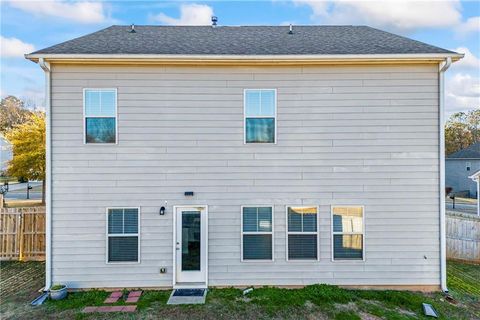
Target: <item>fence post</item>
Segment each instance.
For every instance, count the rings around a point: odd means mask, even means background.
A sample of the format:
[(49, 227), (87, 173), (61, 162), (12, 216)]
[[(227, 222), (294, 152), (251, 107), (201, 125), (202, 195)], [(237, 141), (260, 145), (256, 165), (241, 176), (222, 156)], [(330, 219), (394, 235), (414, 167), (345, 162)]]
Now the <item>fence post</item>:
[(19, 261), (23, 261), (24, 259), (23, 255), (24, 251), (24, 212), (25, 211), (21, 210), (20, 217), (20, 221), (19, 225), (20, 229), (19, 230)]

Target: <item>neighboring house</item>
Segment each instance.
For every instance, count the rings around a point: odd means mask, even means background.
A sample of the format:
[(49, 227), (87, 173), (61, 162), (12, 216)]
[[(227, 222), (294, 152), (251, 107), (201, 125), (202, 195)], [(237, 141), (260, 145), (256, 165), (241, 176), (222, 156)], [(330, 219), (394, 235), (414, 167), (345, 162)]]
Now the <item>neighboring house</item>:
[(469, 177), (476, 185), (477, 201), (477, 215), (480, 216), (480, 193), (480, 170), (479, 170)]
[(66, 283), (70, 288), (247, 286), (254, 285), (298, 286), (319, 283), (356, 286), (445, 290), (445, 268), (443, 148), (443, 73), (451, 63), (463, 55), (365, 26), (332, 26), (252, 27), (137, 26), (114, 26), (26, 55), (45, 69), (47, 82), (47, 137), (48, 179), (46, 283)]
[(445, 166), (446, 174), (446, 187), (451, 187), (453, 192), (457, 194), (463, 194), (466, 196), (474, 198), (477, 197), (477, 184), (468, 177), (480, 169), (480, 143), (476, 143), (464, 149), (451, 154), (446, 157), (446, 162)]
[(10, 161), (13, 157), (13, 155), (11, 145), (1, 134), (0, 137), (0, 173), (5, 172), (7, 169), (8, 165), (8, 161)]

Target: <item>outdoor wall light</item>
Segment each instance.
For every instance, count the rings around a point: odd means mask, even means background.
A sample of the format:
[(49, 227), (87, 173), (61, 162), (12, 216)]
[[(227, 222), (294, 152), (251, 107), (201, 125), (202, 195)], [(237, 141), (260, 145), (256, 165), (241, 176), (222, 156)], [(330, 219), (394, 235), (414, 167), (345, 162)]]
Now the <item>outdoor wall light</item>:
[(159, 214), (162, 215), (166, 214), (165, 213), (166, 208), (163, 206), (160, 208)]

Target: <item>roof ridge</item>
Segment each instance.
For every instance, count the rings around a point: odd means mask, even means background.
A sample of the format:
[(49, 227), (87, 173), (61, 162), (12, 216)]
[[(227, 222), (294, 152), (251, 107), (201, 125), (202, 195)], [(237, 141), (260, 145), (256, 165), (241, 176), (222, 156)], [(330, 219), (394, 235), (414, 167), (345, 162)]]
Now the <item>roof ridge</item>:
[[(135, 24), (134, 22), (135, 27), (139, 26), (158, 27), (168, 27), (172, 28), (177, 27), (213, 27), (210, 25), (166, 25), (144, 24)], [(295, 26), (308, 27), (369, 27), (365, 25), (322, 25), (300, 24), (295, 24), (291, 24)], [(289, 27), (289, 23), (288, 25), (217, 25), (214, 27), (272, 27)], [(131, 24), (120, 25), (116, 24), (109, 27), (130, 27)], [(375, 29), (378, 30), (380, 29)]]
[(65, 54), (86, 55), (95, 54), (103, 55), (122, 54), (138, 55), (142, 54), (165, 55), (311, 55), (319, 56), (338, 55), (431, 55), (439, 60), (444, 59), (446, 55), (456, 55), (454, 52), (401, 36), (363, 25), (294, 25), (292, 33), (288, 32), (289, 25), (231, 26), (218, 26), (214, 28), (208, 25), (198, 26), (135, 25), (137, 33), (130, 33), (131, 25), (113, 25), (85, 35), (37, 51), (27, 56), (45, 54)]

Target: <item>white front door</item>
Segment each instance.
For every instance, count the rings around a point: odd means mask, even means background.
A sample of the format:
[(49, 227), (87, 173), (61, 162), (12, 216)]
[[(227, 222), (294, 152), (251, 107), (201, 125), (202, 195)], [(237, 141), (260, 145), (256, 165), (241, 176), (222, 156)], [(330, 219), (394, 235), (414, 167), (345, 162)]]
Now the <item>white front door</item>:
[(207, 275), (207, 208), (204, 206), (191, 206), (187, 207), (176, 207), (175, 214), (176, 227), (175, 252), (175, 260), (176, 270), (175, 284), (178, 285), (193, 283), (199, 285), (203, 284), (206, 285)]

